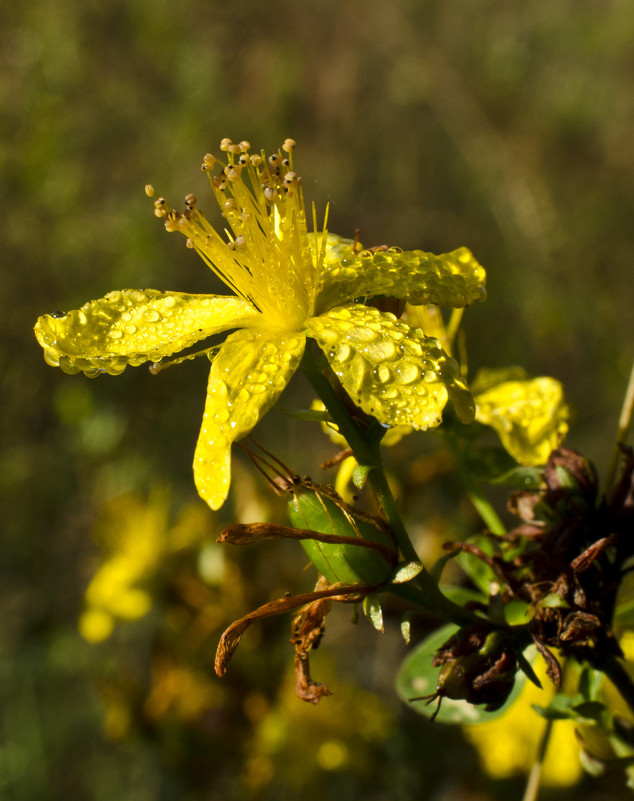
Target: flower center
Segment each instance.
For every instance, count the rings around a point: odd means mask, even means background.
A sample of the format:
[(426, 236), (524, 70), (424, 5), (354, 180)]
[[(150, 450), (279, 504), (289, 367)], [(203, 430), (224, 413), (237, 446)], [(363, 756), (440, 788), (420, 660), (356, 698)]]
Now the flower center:
[[(226, 239), (217, 232), (198, 208), (193, 194), (185, 198), (186, 210), (181, 213), (169, 208), (161, 197), (155, 203), (156, 215), (164, 218), (167, 231), (178, 230), (188, 238), (188, 246), (195, 248), (208, 265), (236, 294), (249, 302), (266, 317), (266, 326), (285, 330), (301, 330), (306, 319), (313, 314), (319, 263), (324, 257), (310, 248), (312, 238), (320, 252), (319, 241), (322, 237), (309, 238), (301, 182), (292, 167), (293, 140), (285, 140), (281, 151), (270, 156), (249, 154), (249, 142), (235, 144), (225, 138), (219, 147), (227, 153), (227, 163), (220, 162), (209, 153), (204, 158), (202, 168), (208, 175), (212, 189), (228, 226), (225, 230)], [(218, 163), (221, 171), (212, 174)]]

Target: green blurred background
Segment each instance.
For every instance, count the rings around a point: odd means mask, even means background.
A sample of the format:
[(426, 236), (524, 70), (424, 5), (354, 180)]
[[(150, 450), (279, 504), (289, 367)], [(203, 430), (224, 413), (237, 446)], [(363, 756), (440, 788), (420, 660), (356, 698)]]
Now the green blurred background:
[[(210, 670), (218, 633), (233, 619), (272, 598), (311, 586), (299, 549), (279, 546), (219, 554), (213, 538), (225, 522), (281, 513), (238, 456), (234, 500), (215, 517), (196, 499), (190, 463), (201, 418), (207, 368), (202, 359), (152, 377), (143, 368), (91, 381), (46, 367), (31, 331), (38, 314), (77, 306), (114, 288), (143, 287), (199, 292), (218, 290), (201, 261), (162, 229), (142, 188), (149, 181), (178, 207), (187, 191), (206, 196), (200, 158), (226, 136), (271, 150), (291, 135), (306, 194), (321, 209), (330, 202), (330, 230), (350, 237), (359, 226), (364, 245), (391, 244), (440, 252), (468, 245), (488, 271), (489, 301), (465, 314), (469, 368), (522, 363), (531, 373), (562, 379), (577, 416), (568, 441), (606, 468), (632, 357), (634, 232), (634, 7), (630, 0), (330, 0), (302, 3), (32, 0), (0, 9), (1, 191), (3, 205), (0, 375), (2, 380), (0, 695), (0, 796), (3, 800), (196, 801), (246, 799), (500, 799), (520, 796), (523, 778), (494, 781), (479, 770), (476, 752), (455, 729), (429, 724), (398, 703), (392, 687), (394, 670), (407, 651), (393, 621), (381, 638), (363, 621), (351, 631), (348, 610), (336, 611), (314, 670), (336, 693), (315, 708), (293, 698), (287, 619), (253, 627), (222, 682)], [(105, 642), (89, 645), (77, 633), (84, 593), (114, 538), (137, 528), (161, 496), (168, 530), (186, 513), (192, 542), (175, 552), (165, 545), (146, 576), (153, 609), (138, 621), (120, 623)], [(395, 478), (409, 498), (410, 526), (446, 540), (478, 525), (451, 478), (441, 476), (419, 501), (420, 482), (397, 467), (414, 458), (424, 473), (426, 440), (422, 434), (393, 457)], [(314, 466), (334, 451), (315, 428), (313, 450), (306, 447), (306, 426), (274, 410), (255, 433), (299, 471), (326, 480)], [(584, 785), (584, 798), (625, 798), (619, 779)], [(306, 406), (312, 397), (299, 376), (282, 400), (285, 407)], [(544, 793), (545, 798), (579, 798), (575, 789)]]

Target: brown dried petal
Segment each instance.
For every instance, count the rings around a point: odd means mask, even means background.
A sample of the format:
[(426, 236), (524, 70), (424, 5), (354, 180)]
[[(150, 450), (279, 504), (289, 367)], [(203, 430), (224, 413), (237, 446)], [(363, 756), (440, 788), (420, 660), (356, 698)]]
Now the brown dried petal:
[(305, 604), (324, 598), (330, 598), (335, 601), (348, 602), (356, 602), (366, 595), (376, 590), (378, 585), (335, 585), (327, 589), (279, 599), (270, 602), (259, 607), (252, 612), (236, 621), (226, 629), (221, 638), (217, 649), (215, 661), (215, 673), (221, 677), (225, 675), (227, 666), (239, 644), (242, 636), (246, 630), (254, 621), (263, 619), (288, 612)]
[(317, 648), (325, 630), (325, 619), (331, 607), (331, 599), (320, 599), (302, 607), (294, 617), (291, 626), (291, 642), (295, 648), (295, 658), (294, 663), (296, 678), (296, 694), (301, 699), (316, 704), (322, 696), (332, 695), (325, 685), (313, 681), (310, 675), (309, 653), (313, 648)]
[(531, 634), (534, 644), (546, 663), (546, 671), (547, 675), (557, 689), (561, 686), (562, 678), (562, 671), (561, 666), (556, 658), (539, 638), (535, 634)]

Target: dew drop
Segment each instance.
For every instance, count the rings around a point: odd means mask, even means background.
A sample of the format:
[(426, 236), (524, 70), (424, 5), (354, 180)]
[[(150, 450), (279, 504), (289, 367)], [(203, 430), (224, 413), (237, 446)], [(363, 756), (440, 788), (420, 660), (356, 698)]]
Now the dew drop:
[(375, 340), (377, 335), (372, 329), (366, 326), (358, 326), (354, 328), (349, 336), (354, 341), (364, 343), (369, 343)]
[(132, 314), (128, 311), (121, 313), (121, 320), (125, 322), (129, 322), (132, 318)]
[(164, 302), (164, 306), (168, 307), (172, 307), (176, 304), (176, 299), (172, 296), (169, 295), (165, 297)]
[(382, 364), (375, 369), (374, 374), (378, 381), (382, 384), (387, 384), (391, 380), (392, 376), (391, 370), (386, 365)]
[(138, 328), (134, 325), (128, 325), (125, 330), (127, 334), (132, 335), (136, 333)]
[(397, 383), (408, 385), (416, 381), (420, 375), (420, 371), (418, 366), (410, 362), (402, 362), (395, 370)]
[(397, 347), (389, 338), (382, 338), (377, 341), (366, 348), (365, 353), (372, 361), (389, 361), (393, 359), (398, 355)]
[(245, 402), (249, 400), (251, 396), (250, 392), (247, 389), (243, 387), (238, 391), (237, 395), (237, 399), (242, 402)]
[(410, 337), (403, 342), (402, 346), (404, 351), (410, 355), (421, 357), (423, 352), (422, 347), (419, 342), (413, 341)]
[(159, 313), (155, 310), (149, 310), (145, 316), (146, 321), (149, 322), (157, 322), (160, 318), (160, 317)]
[(119, 339), (123, 336), (123, 332), (119, 329), (112, 329), (110, 332), (110, 337), (114, 339)]
[(333, 355), (336, 360), (340, 363), (344, 363), (348, 361), (353, 355), (353, 350), (348, 344), (342, 343), (344, 344), (339, 344), (336, 350)]

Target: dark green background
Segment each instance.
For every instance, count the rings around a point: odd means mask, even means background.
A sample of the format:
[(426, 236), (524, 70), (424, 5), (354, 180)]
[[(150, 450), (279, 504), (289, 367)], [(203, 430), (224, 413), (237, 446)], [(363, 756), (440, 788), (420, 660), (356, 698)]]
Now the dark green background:
[[(103, 646), (87, 646), (75, 631), (84, 589), (99, 561), (90, 533), (99, 508), (109, 497), (161, 481), (171, 486), (175, 507), (195, 500), (190, 464), (202, 411), (206, 368), (201, 360), (152, 377), (143, 368), (93, 381), (47, 368), (32, 334), (33, 321), (43, 312), (76, 307), (115, 288), (147, 286), (185, 291), (218, 291), (203, 264), (156, 220), (142, 187), (150, 181), (177, 206), (187, 191), (205, 197), (200, 158), (226, 136), (272, 150), (289, 135), (297, 141), (296, 163), (308, 197), (321, 209), (330, 202), (330, 230), (350, 237), (358, 226), (364, 245), (391, 244), (440, 252), (468, 245), (488, 271), (489, 301), (465, 315), (469, 368), (522, 363), (532, 372), (562, 379), (577, 416), (569, 442), (606, 468), (632, 357), (634, 232), (634, 91), (634, 8), (629, 0), (472, 0), (333, 0), (305, 3), (32, 0), (0, 10), (0, 189), (3, 207), (0, 371), (2, 406), (0, 485), (2, 533), (0, 644), (0, 797), (7, 800), (301, 799), (460, 799), (467, 785), (477, 799), (518, 797), (522, 783), (492, 784), (475, 774), (475, 758), (452, 729), (430, 727), (398, 704), (391, 689), (391, 673), (405, 651), (395, 629), (380, 641), (363, 624), (339, 637), (339, 681), (380, 694), (397, 724), (389, 736), (372, 744), (359, 734), (359, 762), (347, 772), (315, 768), (314, 751), (323, 735), (304, 710), (295, 747), (278, 759), (272, 780), (253, 792), (239, 783), (256, 736), (240, 705), (254, 683), (275, 709), (279, 674), (290, 663), (285, 623), (265, 629), (275, 645), (225, 679), (223, 725), (134, 727), (129, 737), (114, 744), (103, 737), (98, 682), (126, 671), (143, 677), (160, 619), (129, 625)], [(253, 605), (269, 600), (276, 587), (305, 588), (305, 576), (293, 587), (294, 551), (259, 551), (231, 557), (247, 574)], [(257, 433), (302, 472), (331, 450), (319, 439), (316, 457), (305, 453), (306, 426), (273, 412)], [(337, 726), (356, 738), (353, 691), (344, 689)], [(284, 405), (305, 405), (311, 396), (299, 376)], [(448, 516), (452, 501), (441, 501), (434, 514)], [(437, 489), (439, 498), (457, 490), (451, 485)]]

